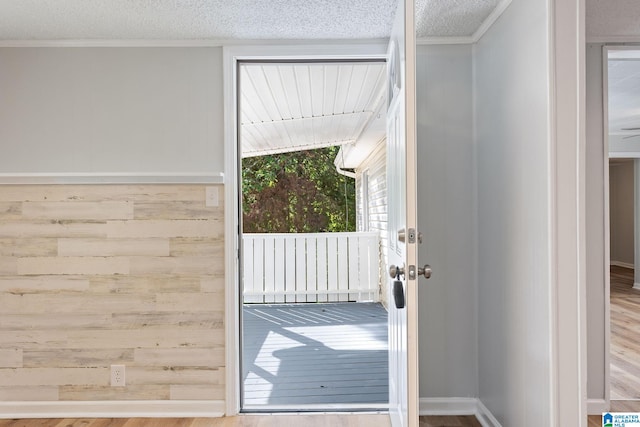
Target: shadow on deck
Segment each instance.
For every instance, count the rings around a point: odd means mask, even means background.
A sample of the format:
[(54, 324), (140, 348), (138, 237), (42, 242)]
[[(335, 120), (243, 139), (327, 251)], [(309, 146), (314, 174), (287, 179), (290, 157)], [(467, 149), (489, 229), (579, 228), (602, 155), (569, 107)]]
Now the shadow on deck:
[(319, 304), (245, 304), (243, 310), (243, 360), (244, 408), (258, 406), (375, 404), (382, 406), (388, 404), (388, 346), (387, 313), (380, 303), (328, 303)]

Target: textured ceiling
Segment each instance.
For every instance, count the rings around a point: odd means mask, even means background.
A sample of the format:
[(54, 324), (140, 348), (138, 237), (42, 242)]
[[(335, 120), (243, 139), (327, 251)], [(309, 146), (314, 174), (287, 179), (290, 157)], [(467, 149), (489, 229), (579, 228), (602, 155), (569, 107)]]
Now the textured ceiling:
[(605, 37), (635, 37), (640, 36), (640, 1), (636, 0), (616, 0), (612, 1), (594, 0), (587, 0), (586, 15), (586, 30), (587, 36), (592, 38)]
[[(164, 0), (0, 0), (0, 40), (13, 40), (104, 39), (108, 40), (147, 39), (174, 40), (191, 39), (229, 40), (310, 39), (371, 39), (388, 37), (397, 0)], [(417, 32), (419, 38), (471, 36), (501, 1), (497, 0), (416, 0)], [(640, 0), (587, 0), (586, 17), (586, 30), (589, 37), (640, 36)]]
[(418, 38), (456, 36), (454, 37), (467, 36), (472, 36), (475, 32), (501, 1), (497, 0), (416, 0), (416, 28)]
[[(307, 39), (366, 39), (385, 38), (389, 35), (397, 0), (171, 0), (0, 0), (0, 40), (117, 39), (152, 39), (170, 40), (193, 39), (230, 40)], [(417, 0), (417, 33), (419, 37), (436, 36), (470, 36), (495, 7), (499, 0)]]

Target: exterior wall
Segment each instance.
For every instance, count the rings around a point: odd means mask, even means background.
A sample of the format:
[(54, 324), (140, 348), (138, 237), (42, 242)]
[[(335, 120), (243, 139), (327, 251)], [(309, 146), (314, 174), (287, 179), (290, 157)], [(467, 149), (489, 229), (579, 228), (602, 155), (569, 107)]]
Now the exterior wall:
[[(223, 188), (219, 185), (220, 206), (205, 207), (205, 185), (97, 185), (91, 186), (0, 186), (0, 304), (2, 311), (0, 322), (0, 401), (192, 400), (224, 400), (224, 257)], [(110, 364), (126, 364), (126, 388), (110, 387)]]
[[(386, 163), (386, 140), (380, 142), (374, 150), (356, 171), (356, 182), (357, 230), (379, 232), (381, 244), (380, 279), (379, 285), (380, 293), (380, 300), (386, 308), (388, 304), (388, 285), (386, 268), (387, 264), (387, 252), (388, 244), (387, 219)], [(363, 216), (364, 203), (362, 199), (364, 193), (362, 175), (365, 170), (368, 176), (368, 198), (367, 207), (369, 211), (367, 225), (363, 221)]]

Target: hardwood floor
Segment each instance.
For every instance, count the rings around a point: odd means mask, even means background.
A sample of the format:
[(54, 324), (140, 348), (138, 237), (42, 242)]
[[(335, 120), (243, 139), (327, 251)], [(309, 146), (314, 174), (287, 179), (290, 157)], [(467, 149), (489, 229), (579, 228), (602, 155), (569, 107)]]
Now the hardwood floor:
[[(390, 425), (387, 415), (373, 415), (369, 414), (349, 415), (330, 414), (328, 415), (290, 415), (242, 416), (222, 418), (154, 418), (106, 419), (34, 419), (12, 420), (0, 420), (0, 427), (297, 427), (301, 426), (308, 427), (389, 427)], [(428, 417), (420, 417), (420, 427), (482, 427), (474, 416), (430, 416)]]
[[(633, 289), (634, 277), (634, 270), (617, 266), (611, 266), (610, 275), (611, 344), (610, 349), (611, 401), (611, 412), (640, 412), (640, 290)], [(598, 427), (602, 425), (600, 415), (589, 416), (588, 427)]]
[(426, 417), (420, 417), (420, 421), (419, 426), (422, 427), (481, 427), (481, 425), (475, 416), (430, 416)]
[[(633, 400), (640, 399), (640, 290), (633, 289), (634, 277), (634, 270), (616, 266), (611, 266), (611, 343), (610, 349), (611, 389), (611, 400)], [(640, 411), (640, 401), (635, 407)]]

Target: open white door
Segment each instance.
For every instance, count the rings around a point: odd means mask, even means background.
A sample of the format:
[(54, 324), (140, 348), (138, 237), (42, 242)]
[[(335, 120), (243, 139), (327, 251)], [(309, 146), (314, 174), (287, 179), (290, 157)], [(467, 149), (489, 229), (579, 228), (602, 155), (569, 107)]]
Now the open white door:
[[(418, 381), (417, 286), (418, 282), (417, 251), (418, 236), (416, 231), (417, 203), (416, 181), (417, 177), (415, 58), (414, 0), (399, 0), (388, 50), (389, 104), (387, 115), (387, 170), (389, 266), (397, 266), (396, 271), (405, 273), (394, 279), (391, 271), (389, 278), (389, 399), (392, 427), (418, 427)], [(404, 308), (395, 306), (403, 300)]]

